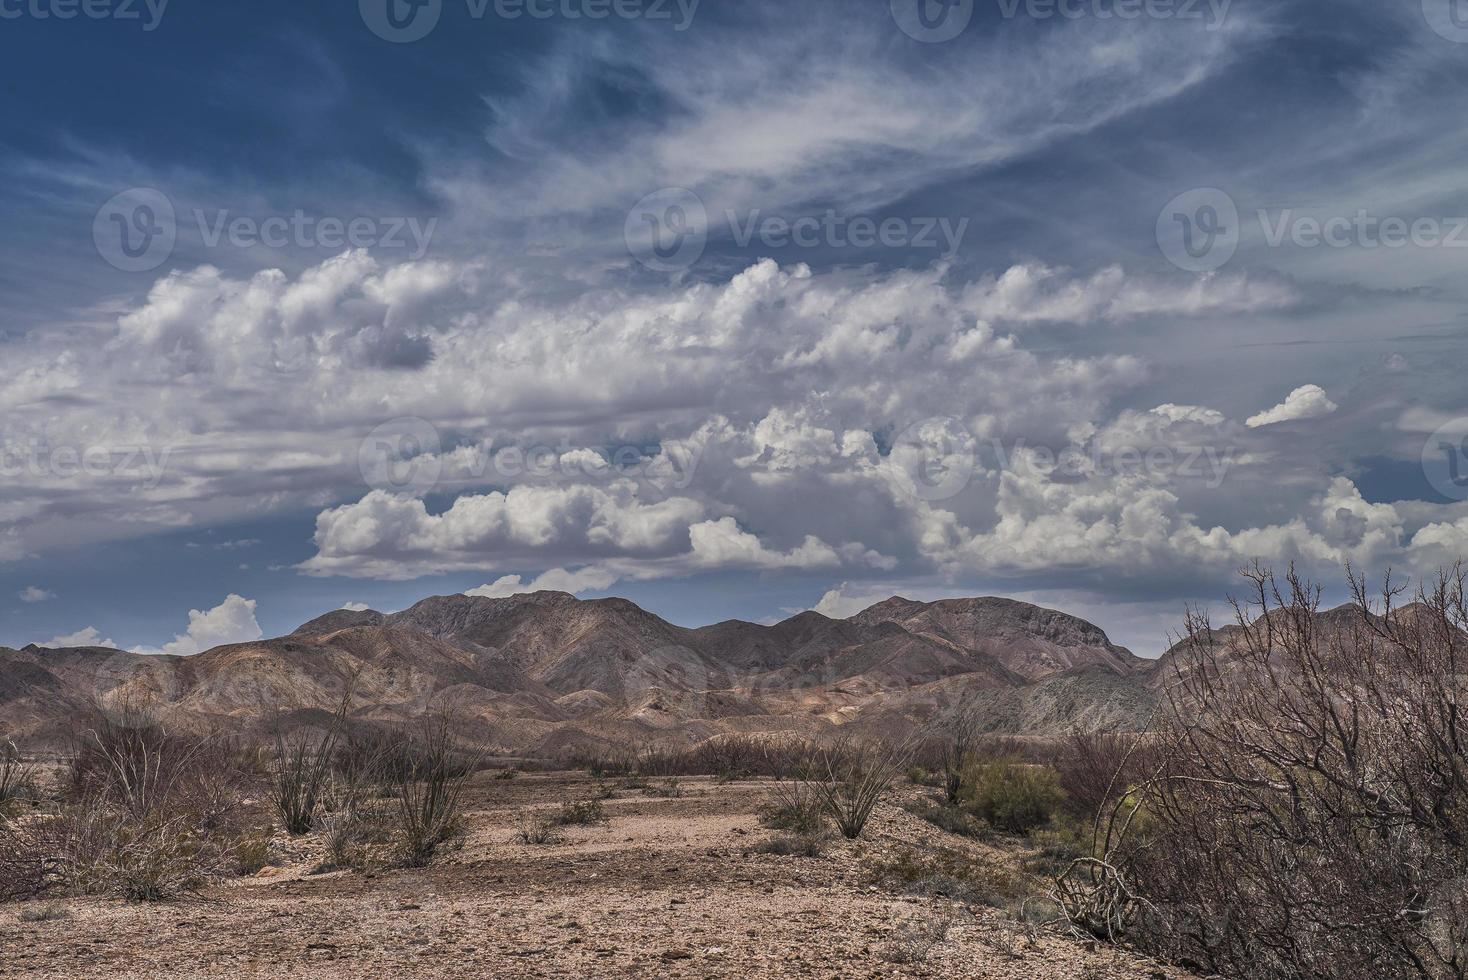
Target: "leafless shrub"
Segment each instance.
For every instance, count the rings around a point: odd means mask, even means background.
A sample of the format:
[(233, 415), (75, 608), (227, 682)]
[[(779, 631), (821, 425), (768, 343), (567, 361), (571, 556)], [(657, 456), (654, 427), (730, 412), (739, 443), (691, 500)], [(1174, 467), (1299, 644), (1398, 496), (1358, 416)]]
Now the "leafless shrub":
[(289, 729), (282, 718), (277, 717), (273, 726), (274, 755), (271, 768), (271, 801), (287, 832), (297, 836), (313, 830), (317, 808), (331, 771), (351, 701), (350, 686), (324, 730), (302, 725)]
[(812, 858), (820, 857), (824, 852), (829, 839), (828, 833), (821, 831), (804, 833), (780, 834), (758, 843), (751, 848), (752, 852), (781, 856), (798, 856)]
[(957, 923), (957, 916), (949, 910), (942, 912), (925, 914), (905, 920), (898, 928), (894, 936), (882, 949), (883, 957), (889, 962), (900, 964), (917, 964), (925, 962), (935, 951), (948, 941), (948, 937)]
[(409, 866), (422, 866), (431, 860), (438, 847), (460, 830), (465, 808), (463, 793), (467, 779), (474, 769), (473, 760), (460, 750), (455, 733), (455, 724), (449, 712), (426, 715), (405, 742), (405, 750), (394, 760), (393, 777), (397, 800), (396, 815), (400, 856)]
[(801, 780), (787, 780), (776, 784), (771, 790), (769, 801), (760, 809), (760, 822), (765, 827), (808, 836), (824, 832), (827, 824), (826, 808), (822, 798), (809, 783)]
[(643, 789), (644, 795), (665, 798), (681, 798), (683, 794), (682, 785), (677, 777), (670, 777), (655, 785), (649, 785)]
[(33, 768), (24, 762), (17, 747), (10, 739), (0, 740), (0, 820), (4, 820), (8, 809), (13, 803), (26, 795), (32, 789)]
[(978, 740), (980, 718), (978, 705), (959, 705), (935, 726), (934, 738), (936, 742), (937, 768), (941, 775), (946, 802), (952, 805), (960, 801), (966, 775), (971, 771)]
[(542, 811), (537, 811), (527, 808), (521, 808), (515, 812), (516, 836), (524, 845), (544, 845), (558, 842), (557, 824), (553, 816)]
[(63, 814), (64, 839), (61, 854), (69, 889), (86, 894), (113, 894), (133, 900), (155, 901), (198, 890), (210, 877), (227, 873), (231, 851), (229, 840), (203, 832), (188, 812), (151, 811), (137, 816), (98, 799), (84, 800)]
[(239, 832), (237, 808), (246, 778), (240, 767), (235, 745), (228, 739), (173, 730), (161, 723), (145, 702), (129, 702), (99, 712), (91, 728), (79, 739), (69, 770), (65, 796), (58, 811), (38, 814), (4, 827), (0, 835), (0, 899), (32, 897), (53, 890), (157, 900), (196, 889), (213, 876), (229, 873)]
[(1463, 717), (1468, 618), (1461, 567), (1418, 590), (1412, 605), (1397, 607), (1402, 590), (1387, 580), (1379, 600), (1370, 601), (1364, 581), (1352, 577), (1354, 609), (1319, 613), (1319, 592), (1290, 572), (1283, 585), (1258, 566), (1250, 570), (1251, 602), (1236, 604), (1235, 626), (1216, 633), (1202, 615), (1192, 614), (1160, 727), (1164, 749), (1148, 777), (1098, 819), (1096, 856), (1079, 859), (1057, 885), (1057, 896), (1076, 927), (1212, 972), (1248, 978), (1413, 977), (1435, 979), (1468, 977), (1468, 720)]
[(589, 760), (581, 759), (571, 768), (586, 768), (596, 778), (633, 773), (644, 777), (710, 775), (725, 781), (761, 777), (781, 780), (790, 775), (804, 757), (808, 746), (803, 740), (725, 733), (688, 748), (676, 749), (665, 746), (644, 746), (630, 754), (600, 753)]
[(1142, 778), (1146, 770), (1146, 750), (1138, 735), (1120, 733), (1075, 733), (1064, 739), (1055, 757), (1054, 764), (1064, 796), (1064, 809), (1074, 817), (1090, 822), (1109, 805), (1115, 802), (1116, 794), (1125, 792)]
[(237, 808), (244, 779), (232, 740), (219, 735), (196, 735), (164, 726), (147, 702), (128, 702), (105, 710), (97, 708), (91, 728), (77, 741), (70, 764), (69, 793), (73, 800), (101, 800), (108, 806), (122, 809), (135, 818), (166, 812), (187, 812), (208, 826), (220, 825)]
[(99, 712), (92, 728), (80, 739), (71, 763), (68, 797), (59, 813), (36, 819), (27, 831), (51, 882), (71, 891), (146, 900), (166, 899), (201, 887), (210, 877), (229, 873), (240, 831), (237, 812), (245, 779), (234, 742), (222, 736), (196, 735), (167, 728), (145, 702), (127, 702)]
[(39, 897), (63, 884), (59, 859), (60, 843), (57, 822), (53, 821), (0, 822), (0, 902), (20, 901)]
[(858, 838), (879, 801), (905, 767), (911, 750), (910, 743), (880, 743), (870, 740), (846, 739), (837, 743), (811, 749), (798, 769), (798, 780), (807, 786), (846, 839)]

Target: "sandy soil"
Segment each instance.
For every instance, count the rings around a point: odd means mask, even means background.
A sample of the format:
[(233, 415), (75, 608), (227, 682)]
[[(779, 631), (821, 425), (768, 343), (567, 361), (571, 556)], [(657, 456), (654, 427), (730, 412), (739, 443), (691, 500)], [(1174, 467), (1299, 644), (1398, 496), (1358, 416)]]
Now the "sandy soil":
[[(61, 900), (64, 918), (25, 923), (28, 904), (0, 907), (0, 977), (319, 977), (323, 978), (750, 977), (1139, 978), (1181, 976), (1115, 951), (1020, 926), (997, 909), (966, 907), (946, 898), (903, 895), (871, 884), (870, 863), (898, 849), (933, 842), (970, 849), (979, 860), (1003, 860), (980, 845), (942, 833), (895, 806), (883, 805), (860, 843), (838, 841), (820, 858), (749, 854), (750, 845), (769, 836), (755, 816), (767, 793), (757, 782), (718, 786), (705, 779), (683, 780), (682, 798), (654, 798), (629, 789), (604, 802), (608, 823), (567, 829), (561, 843), (527, 847), (515, 835), (515, 809), (592, 797), (597, 784), (585, 776), (552, 773), (504, 781), (477, 778), (466, 839), (427, 869), (312, 874), (311, 842), (292, 865), (212, 888), (194, 900), (148, 905), (101, 899)], [(949, 937), (915, 962), (892, 962), (907, 930), (950, 920)]]

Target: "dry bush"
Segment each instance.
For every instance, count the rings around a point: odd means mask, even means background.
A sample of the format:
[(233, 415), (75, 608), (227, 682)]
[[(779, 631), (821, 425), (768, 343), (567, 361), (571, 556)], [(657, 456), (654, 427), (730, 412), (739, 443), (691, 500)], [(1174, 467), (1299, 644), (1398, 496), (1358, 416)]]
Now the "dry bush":
[(910, 742), (878, 742), (871, 740), (846, 739), (834, 744), (810, 749), (797, 768), (796, 780), (806, 785), (845, 838), (854, 840), (859, 837), (880, 799), (906, 767), (911, 753)]
[(60, 854), (68, 889), (83, 894), (111, 894), (134, 900), (156, 901), (199, 890), (211, 877), (225, 875), (231, 870), (232, 840), (202, 831), (190, 813), (162, 810), (136, 815), (106, 803), (102, 798), (85, 799), (61, 815), (63, 839)]
[(218, 736), (200, 736), (169, 730), (146, 706), (132, 703), (99, 714), (94, 727), (81, 739), (72, 762), (69, 795), (60, 813), (36, 821), (32, 845), (39, 849), (53, 879), (68, 891), (92, 894), (113, 894), (137, 900), (159, 900), (198, 889), (212, 877), (228, 874), (235, 866), (235, 850), (241, 835), (237, 809), (248, 780), (233, 740)]
[(399, 837), (399, 855), (408, 866), (422, 866), (430, 861), (439, 846), (460, 831), (465, 810), (464, 787), (475, 766), (475, 760), (460, 750), (456, 736), (456, 725), (450, 712), (426, 715), (404, 742), (404, 750), (393, 760), (392, 775), (397, 804), (394, 811)]
[(321, 798), (321, 811), (312, 821), (326, 843), (327, 855), (317, 871), (366, 866), (369, 846), (381, 840), (385, 818), (376, 800), (384, 795), (383, 787), (391, 782), (392, 762), (406, 751), (406, 747), (389, 733), (374, 730), (349, 732), (339, 740)]
[(991, 828), (986, 824), (960, 807), (946, 804), (935, 805), (927, 802), (910, 802), (903, 804), (904, 808), (918, 817), (946, 832), (967, 837), (982, 838), (991, 835)]
[(524, 808), (516, 810), (516, 836), (524, 845), (543, 845), (556, 843), (560, 840), (557, 831), (558, 824), (552, 815)]
[(270, 799), (287, 832), (294, 835), (306, 834), (313, 829), (317, 808), (336, 759), (338, 745), (343, 733), (352, 696), (350, 685), (323, 731), (302, 724), (290, 729), (283, 718), (277, 716), (273, 725), (274, 754), (271, 765)]
[(923, 915), (905, 920), (899, 927), (891, 940), (882, 949), (884, 959), (895, 964), (917, 964), (925, 962), (935, 951), (946, 943), (950, 934), (957, 924), (957, 915), (951, 910)]
[(723, 781), (761, 777), (781, 780), (790, 776), (807, 754), (808, 744), (802, 740), (789, 738), (775, 739), (765, 736), (726, 734), (709, 739), (690, 748), (678, 750), (663, 746), (643, 747), (614, 767), (609, 753), (599, 756), (598, 768), (590, 773), (594, 776), (635, 773), (642, 776), (679, 776), (712, 775)]
[(682, 785), (677, 777), (669, 777), (659, 784), (646, 786), (643, 790), (644, 795), (665, 798), (681, 798), (683, 794)]
[(23, 910), (17, 916), (18, 922), (30, 924), (53, 921), (64, 920), (71, 917), (71, 911), (64, 906), (54, 902), (46, 902)]
[(1063, 741), (1053, 761), (1064, 796), (1063, 807), (1071, 816), (1090, 822), (1122, 793), (1142, 779), (1147, 769), (1146, 749), (1137, 735), (1118, 733), (1074, 733)]
[(750, 849), (752, 852), (780, 856), (798, 856), (812, 858), (820, 857), (824, 852), (829, 836), (823, 832), (814, 832), (777, 835), (756, 844)]
[(776, 784), (771, 790), (769, 801), (759, 809), (760, 823), (767, 828), (788, 831), (803, 836), (812, 836), (824, 832), (827, 826), (827, 812), (822, 798), (810, 784), (799, 780), (791, 781), (787, 780)]
[(33, 768), (24, 762), (19, 751), (14, 742), (8, 739), (0, 739), (0, 821), (4, 820), (11, 805), (33, 792)]
[(0, 902), (22, 901), (39, 897), (63, 885), (59, 855), (61, 850), (57, 822), (52, 821), (0, 822)]
[(1236, 605), (1236, 625), (1223, 635), (1193, 614), (1160, 727), (1165, 751), (1148, 777), (1098, 822), (1096, 856), (1080, 859), (1057, 885), (1057, 895), (1076, 926), (1210, 972), (1248, 978), (1468, 978), (1468, 721), (1462, 714), (1468, 659), (1468, 616), (1462, 569), (1441, 576), (1405, 607), (1396, 606), (1402, 592), (1388, 581), (1379, 601), (1370, 601), (1364, 581), (1352, 578), (1355, 610), (1320, 615), (1319, 592), (1290, 573), (1283, 587), (1257, 565), (1250, 573), (1252, 601)]
[(971, 772), (979, 739), (980, 716), (978, 705), (970, 705), (958, 707), (935, 726), (936, 770), (940, 774), (946, 802), (951, 805), (959, 804), (967, 775)]
[(0, 900), (33, 897), (52, 891), (113, 895), (146, 901), (167, 898), (199, 888), (211, 877), (230, 873), (235, 866), (235, 849), (242, 833), (239, 806), (251, 778), (232, 739), (173, 730), (163, 724), (145, 702), (127, 702), (98, 712), (92, 726), (76, 743), (59, 807), (0, 827)]

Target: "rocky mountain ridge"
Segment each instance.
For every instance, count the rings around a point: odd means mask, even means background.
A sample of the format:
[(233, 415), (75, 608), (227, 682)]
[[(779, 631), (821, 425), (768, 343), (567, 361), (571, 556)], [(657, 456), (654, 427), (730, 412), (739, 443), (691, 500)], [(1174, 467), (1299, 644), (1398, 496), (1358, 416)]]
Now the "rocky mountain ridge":
[(508, 751), (544, 751), (554, 746), (655, 740), (694, 741), (724, 732), (817, 731), (840, 725), (883, 725), (920, 721), (961, 701), (982, 700), (994, 731), (1054, 735), (1074, 728), (1136, 728), (1150, 711), (1149, 664), (1109, 641), (1103, 630), (1076, 617), (1013, 600), (989, 597), (922, 603), (896, 596), (844, 620), (806, 611), (774, 625), (730, 621), (694, 629), (674, 625), (622, 598), (584, 600), (556, 591), (501, 598), (437, 595), (399, 612), (337, 610), (312, 620), (285, 637), (212, 649), (192, 657), (146, 657), (106, 648), (0, 650), (0, 730), (24, 738), (51, 739), (66, 732), (89, 706), (143, 698), (188, 725), (255, 726), (281, 714), (327, 711), (352, 684), (354, 715), (365, 721), (401, 720), (449, 703), (478, 722), (489, 740)]

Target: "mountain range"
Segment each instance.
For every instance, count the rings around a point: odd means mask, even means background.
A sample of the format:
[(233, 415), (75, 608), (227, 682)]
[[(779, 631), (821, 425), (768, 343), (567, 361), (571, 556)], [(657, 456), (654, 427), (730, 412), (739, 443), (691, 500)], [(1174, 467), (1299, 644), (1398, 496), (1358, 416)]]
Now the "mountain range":
[(109, 648), (0, 648), (0, 733), (25, 741), (51, 742), (68, 736), (91, 706), (145, 700), (181, 725), (254, 726), (281, 716), (330, 712), (351, 685), (353, 715), (363, 721), (400, 721), (449, 704), (476, 725), (487, 742), (504, 751), (539, 755), (627, 743), (694, 742), (726, 732), (817, 732), (846, 724), (870, 729), (923, 721), (959, 703), (978, 702), (988, 732), (1049, 736), (1076, 730), (1125, 730), (1143, 727), (1156, 700), (1159, 663), (1138, 658), (1089, 621), (1004, 597), (950, 599), (924, 603), (894, 596), (844, 620), (806, 611), (772, 626), (733, 620), (694, 629), (674, 625), (622, 598), (582, 600), (560, 591), (502, 597), (438, 596), (396, 613), (337, 609), (280, 638), (218, 647), (190, 657), (138, 655)]

